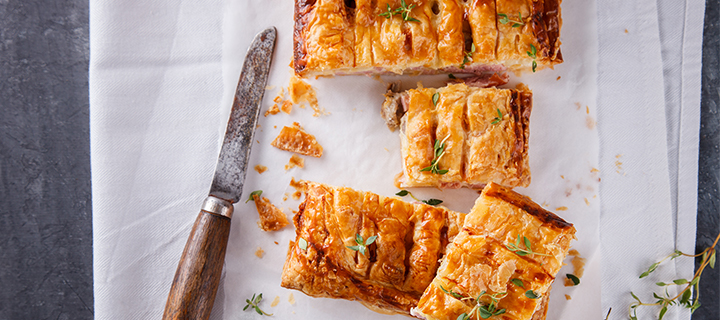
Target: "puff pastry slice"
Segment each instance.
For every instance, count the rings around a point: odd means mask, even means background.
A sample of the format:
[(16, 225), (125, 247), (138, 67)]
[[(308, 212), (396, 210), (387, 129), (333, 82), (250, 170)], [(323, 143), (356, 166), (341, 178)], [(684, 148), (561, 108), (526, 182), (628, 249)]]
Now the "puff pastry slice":
[(550, 67), (562, 62), (559, 36), (562, 23), (560, 6), (561, 0), (404, 0), (405, 6), (401, 0), (295, 0), (294, 51), (293, 68), (299, 76), (327, 76), (339, 74), (426, 73), (447, 72), (481, 74), (488, 73), (523, 72)]
[[(397, 180), (398, 187), (482, 188), (487, 182), (494, 182), (508, 187), (528, 186), (531, 179), (528, 156), (529, 120), (532, 107), (532, 93), (525, 85), (519, 85), (516, 89), (476, 88), (461, 83), (439, 88), (420, 88), (386, 95), (382, 113), (391, 129), (400, 127), (400, 133), (403, 171)], [(437, 141), (445, 142), (441, 157), (436, 156), (434, 146)], [(437, 158), (437, 171), (427, 170)]]
[[(281, 285), (286, 288), (295, 289), (314, 297), (338, 298), (359, 301), (372, 310), (383, 313), (396, 313), (408, 315), (412, 307), (416, 306), (422, 293), (433, 279), (447, 245), (460, 230), (465, 214), (423, 204), (411, 204), (397, 199), (341, 187), (335, 187), (313, 182), (305, 182), (305, 199), (293, 220), (296, 228), (296, 239), (290, 243), (286, 261), (283, 269)], [(362, 251), (349, 248), (358, 245), (356, 239), (359, 235), (364, 241), (377, 235), (376, 240)]]
[[(488, 183), (467, 217), (461, 231), (447, 248), (447, 253), (434, 279), (421, 298), (418, 306), (410, 312), (421, 319), (456, 319), (464, 312), (474, 318), (473, 303), (479, 295), (480, 304), (487, 307), (492, 301), (491, 294), (496, 296), (495, 310), (506, 309), (501, 318), (509, 320), (530, 319), (543, 319), (546, 311), (548, 290), (558, 271), (574, 237), (575, 229), (572, 224), (545, 210), (526, 197), (493, 183)], [(526, 237), (531, 244), (532, 254), (520, 255), (512, 247), (517, 236)], [(534, 299), (525, 294), (530, 290), (540, 298)], [(523, 287), (516, 285), (512, 279), (522, 280)], [(519, 247), (526, 250), (523, 239)]]

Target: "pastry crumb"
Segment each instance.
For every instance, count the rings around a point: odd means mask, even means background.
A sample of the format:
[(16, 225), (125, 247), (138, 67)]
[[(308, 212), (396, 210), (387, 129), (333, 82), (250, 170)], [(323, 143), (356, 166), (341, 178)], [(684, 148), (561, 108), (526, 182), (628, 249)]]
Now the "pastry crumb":
[(295, 122), (292, 127), (284, 126), (279, 135), (272, 141), (271, 145), (282, 150), (293, 152), (303, 155), (310, 156), (318, 158), (322, 156), (323, 150), (322, 146), (319, 144), (314, 136), (308, 133), (296, 122)]
[(271, 90), (275, 89), (276, 86), (274, 85), (269, 85), (265, 87), (265, 90)]
[(560, 175), (561, 179), (565, 179), (564, 175)]
[(322, 115), (329, 115), (329, 113), (322, 108), (319, 107), (316, 92), (314, 88), (295, 75), (292, 75), (290, 79), (288, 90), (293, 104), (298, 104), (303, 109), (306, 102), (314, 111), (313, 117), (318, 117)]
[(287, 114), (290, 114), (292, 110), (292, 106), (293, 106), (291, 102), (287, 100), (286, 100), (284, 101), (283, 102), (281, 108), (280, 106), (281, 111), (282, 111)]
[(287, 201), (288, 197), (288, 195), (286, 192), (283, 196), (283, 201)]
[(624, 33), (627, 33), (625, 34), (629, 33), (628, 29), (624, 29)]
[(566, 300), (571, 300), (571, 296), (566, 294), (565, 295)]
[(289, 224), (289, 222), (286, 216), (282, 210), (273, 205), (268, 198), (262, 197), (261, 199), (258, 195), (254, 194), (252, 196), (256, 206), (260, 219), (258, 222), (258, 226), (264, 231), (276, 231), (281, 229)]
[(289, 160), (289, 161), (285, 166), (285, 171), (287, 171), (295, 167), (303, 168), (304, 166), (304, 159), (300, 157), (297, 155), (293, 154)]
[(586, 198), (584, 198), (584, 200), (587, 206), (590, 206), (590, 203), (588, 199)]
[(292, 194), (293, 199), (295, 200), (299, 200), (306, 188), (306, 184), (301, 180), (302, 181), (296, 181), (294, 177), (291, 178), (290, 186), (294, 188), (295, 188), (296, 191)]
[(267, 110), (266, 111), (264, 114), (265, 118), (266, 117), (269, 115), (274, 115), (279, 113), (280, 111), (277, 104), (275, 104)]
[(598, 173), (599, 171), (599, 169), (593, 167), (592, 169), (591, 167), (591, 173)]
[(561, 78), (561, 76), (558, 76), (556, 80), (557, 81), (559, 81)]
[(276, 241), (273, 242), (277, 245), (278, 245), (280, 244)]
[(295, 303), (295, 299), (293, 293), (290, 293), (288, 298), (288, 302), (292, 305), (296, 304)]
[(581, 103), (579, 102), (575, 102), (576, 110), (580, 110), (581, 106)]
[(569, 209), (565, 206), (560, 206), (562, 207), (558, 207), (554, 210), (559, 211), (565, 211)]
[(586, 124), (587, 128), (591, 130), (595, 128), (596, 124), (595, 120), (590, 116), (587, 116), (586, 119)]
[(259, 164), (255, 166), (254, 169), (256, 171), (260, 174), (261, 174), (266, 171), (267, 171), (268, 168), (266, 166), (260, 165)]
[(274, 307), (278, 305), (280, 301), (280, 297), (278, 296), (276, 296), (273, 300), (271, 304), (271, 307)]
[(261, 247), (258, 247), (256, 251), (255, 250), (255, 255), (259, 258), (263, 258), (265, 252), (264, 251)]
[(589, 106), (586, 106), (586, 114), (589, 114)]

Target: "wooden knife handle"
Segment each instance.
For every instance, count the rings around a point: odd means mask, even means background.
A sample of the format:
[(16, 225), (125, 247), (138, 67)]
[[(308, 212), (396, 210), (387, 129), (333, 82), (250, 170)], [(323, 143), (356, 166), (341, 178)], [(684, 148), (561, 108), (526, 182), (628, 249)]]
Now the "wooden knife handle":
[(193, 226), (192, 230), (182, 254), (165, 307), (163, 319), (208, 319), (213, 306), (223, 266), (227, 245), (233, 208), (232, 203), (209, 195)]

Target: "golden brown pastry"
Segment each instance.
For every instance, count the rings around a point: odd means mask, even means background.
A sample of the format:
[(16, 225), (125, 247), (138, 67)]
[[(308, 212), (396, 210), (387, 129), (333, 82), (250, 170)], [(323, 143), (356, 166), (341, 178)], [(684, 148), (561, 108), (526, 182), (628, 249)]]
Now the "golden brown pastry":
[(544, 318), (547, 303), (543, 298), (547, 296), (551, 284), (560, 268), (574, 237), (575, 229), (572, 225), (523, 196), (497, 184), (488, 183), (472, 210), (466, 217), (462, 230), (447, 248), (447, 253), (434, 279), (421, 298), (417, 307), (412, 309), (412, 314), (422, 319), (457, 319), (463, 313), (473, 316), (482, 308), (505, 319), (531, 319), (537, 313), (536, 319)]
[(400, 128), (402, 163), (403, 170), (397, 181), (400, 187), (481, 188), (490, 181), (509, 187), (528, 186), (531, 179), (528, 156), (529, 120), (532, 107), (532, 92), (522, 84), (515, 89), (477, 88), (460, 83), (440, 88), (420, 88), (394, 94), (388, 94), (382, 109), (382, 113), (391, 129)]
[(517, 73), (550, 67), (562, 62), (559, 35), (562, 23), (560, 6), (561, 0), (295, 0), (294, 53), (293, 66), (296, 74), (304, 77), (336, 74), (423, 73), (451, 72), (456, 73), (502, 73), (507, 69)]
[(280, 133), (271, 143), (271, 145), (282, 150), (298, 153), (303, 155), (316, 157), (318, 158), (322, 156), (323, 150), (322, 146), (319, 144), (314, 136), (305, 132), (301, 126), (296, 121), (292, 127), (284, 126)]
[(440, 259), (444, 255), (446, 246), (458, 232), (465, 215), (442, 208), (417, 203), (413, 204), (392, 198), (342, 187), (334, 187), (313, 182), (306, 182), (305, 199), (293, 220), (296, 228), (296, 239), (290, 242), (287, 258), (283, 269), (281, 286), (298, 290), (310, 296), (356, 300), (372, 310), (383, 313), (396, 313), (408, 315), (412, 307), (416, 306), (422, 293), (435, 275)]
[(271, 203), (269, 199), (265, 197), (261, 197), (256, 194), (252, 194), (252, 197), (255, 203), (259, 216), (258, 226), (264, 231), (276, 231), (281, 229), (289, 224), (289, 222), (285, 214), (281, 210)]

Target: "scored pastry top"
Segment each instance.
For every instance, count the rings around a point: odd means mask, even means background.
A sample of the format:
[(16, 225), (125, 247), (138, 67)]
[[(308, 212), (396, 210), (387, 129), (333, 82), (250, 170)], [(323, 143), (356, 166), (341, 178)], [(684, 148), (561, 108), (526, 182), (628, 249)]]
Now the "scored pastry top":
[(529, 72), (553, 66), (562, 62), (559, 36), (562, 23), (560, 5), (561, 0), (295, 0), (294, 49), (293, 67), (297, 75), (306, 76), (345, 74), (414, 73), (434, 73), (445, 72), (478, 74), (509, 71), (518, 72)]

